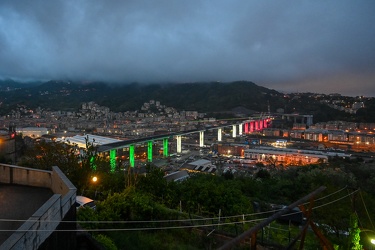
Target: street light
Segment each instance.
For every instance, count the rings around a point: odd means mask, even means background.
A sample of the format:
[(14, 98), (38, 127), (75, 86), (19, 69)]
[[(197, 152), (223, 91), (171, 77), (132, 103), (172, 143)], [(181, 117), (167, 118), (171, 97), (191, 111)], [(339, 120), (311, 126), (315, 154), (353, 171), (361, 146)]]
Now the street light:
[(95, 185), (94, 184), (95, 188), (95, 198), (96, 200), (97, 192), (97, 185), (96, 184), (98, 180), (97, 176), (93, 176), (91, 180), (92, 180), (92, 181)]
[[(369, 238), (369, 242), (374, 245), (375, 245), (375, 238), (373, 238), (375, 233), (375, 231), (373, 230), (360, 228), (360, 231), (365, 233), (367, 235), (365, 236)], [(370, 232), (370, 234), (367, 233)]]

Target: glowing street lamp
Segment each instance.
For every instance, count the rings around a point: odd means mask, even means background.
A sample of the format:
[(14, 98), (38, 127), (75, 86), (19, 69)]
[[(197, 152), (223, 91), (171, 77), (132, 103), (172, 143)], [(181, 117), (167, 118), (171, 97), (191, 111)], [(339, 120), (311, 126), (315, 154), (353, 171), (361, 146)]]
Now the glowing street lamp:
[[(375, 245), (375, 238), (373, 238), (374, 236), (375, 231), (369, 229), (365, 229), (361, 228), (360, 229), (361, 232), (365, 232), (366, 236), (371, 244)], [(370, 234), (367, 233), (370, 232)]]
[(92, 180), (95, 184), (98, 180), (99, 179), (95, 176), (94, 177), (93, 175)]

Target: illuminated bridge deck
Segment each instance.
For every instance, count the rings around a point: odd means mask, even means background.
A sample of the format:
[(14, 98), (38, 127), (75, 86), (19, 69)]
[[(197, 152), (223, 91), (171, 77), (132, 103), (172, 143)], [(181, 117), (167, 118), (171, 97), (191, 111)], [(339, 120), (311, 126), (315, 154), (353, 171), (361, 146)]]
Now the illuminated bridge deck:
[(188, 130), (190, 131), (186, 131), (171, 133), (167, 134), (157, 135), (135, 139), (121, 141), (102, 145), (101, 144), (98, 148), (98, 152), (103, 152), (108, 151), (114, 149), (119, 149), (133, 144), (142, 143), (150, 141), (159, 140), (165, 138), (169, 138), (174, 136), (181, 135), (198, 132), (200, 130)]
[(168, 139), (175, 136), (179, 136), (196, 133), (202, 132), (210, 130), (219, 129), (230, 126), (234, 126), (241, 125), (245, 124), (245, 133), (252, 132), (255, 125), (255, 130), (260, 130), (267, 126), (263, 125), (268, 119), (256, 121), (254, 120), (244, 121), (245, 123), (226, 124), (224, 125), (206, 127), (201, 129), (197, 129), (170, 133), (159, 135), (155, 135), (147, 137), (140, 138), (127, 140), (120, 140), (101, 137), (94, 135), (87, 135), (61, 139), (63, 141), (71, 143), (72, 142), (78, 145), (82, 146), (86, 146), (86, 141), (92, 143), (96, 146), (98, 146), (97, 151), (100, 152), (105, 152), (109, 151), (123, 148), (128, 147), (131, 145), (157, 140)]

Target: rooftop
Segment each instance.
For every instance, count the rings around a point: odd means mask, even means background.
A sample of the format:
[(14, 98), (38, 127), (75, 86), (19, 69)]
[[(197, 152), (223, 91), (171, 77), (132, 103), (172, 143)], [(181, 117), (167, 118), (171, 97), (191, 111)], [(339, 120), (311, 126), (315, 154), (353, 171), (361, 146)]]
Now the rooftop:
[[(52, 197), (53, 193), (49, 188), (45, 188), (28, 186), (9, 184), (0, 183), (0, 231), (1, 229), (0, 238), (0, 245), (11, 235), (43, 205), (47, 201)], [(3, 230), (11, 230), (9, 231), (1, 231)]]
[(115, 139), (107, 137), (100, 136), (96, 135), (87, 134), (83, 135), (77, 135), (70, 137), (58, 138), (57, 141), (61, 141), (70, 143), (71, 144), (76, 144), (80, 147), (86, 147), (86, 141), (92, 144), (97, 145), (103, 145), (117, 142), (121, 142), (122, 140)]

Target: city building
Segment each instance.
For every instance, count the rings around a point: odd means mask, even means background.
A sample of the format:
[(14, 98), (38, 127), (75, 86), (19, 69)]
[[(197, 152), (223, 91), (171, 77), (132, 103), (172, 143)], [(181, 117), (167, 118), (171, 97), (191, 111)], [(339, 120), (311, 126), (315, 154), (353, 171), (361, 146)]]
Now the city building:
[(38, 138), (43, 136), (49, 134), (49, 129), (48, 129), (44, 127), (26, 127), (24, 128), (17, 128), (16, 131), (18, 134), (22, 134), (22, 138), (23, 137), (27, 136), (33, 138)]
[(186, 164), (180, 169), (185, 170), (186, 170), (189, 172), (198, 172), (211, 173), (215, 173), (217, 169), (216, 170), (216, 166), (211, 163), (211, 161), (203, 159), (199, 159), (201, 160), (194, 161)]
[(189, 174), (187, 170), (181, 170), (183, 171), (179, 171), (171, 173), (165, 176), (164, 175), (164, 179), (168, 181), (172, 181), (177, 182), (185, 180), (185, 179), (189, 178)]
[(95, 135), (90, 134), (86, 134), (84, 135), (77, 135), (69, 137), (65, 137), (57, 138), (56, 141), (63, 142), (71, 145), (75, 145), (79, 147), (80, 148), (86, 148), (87, 144), (88, 143), (94, 145), (92, 146), (96, 146), (123, 141), (121, 140)]
[(15, 150), (16, 146), (15, 136), (16, 136), (15, 132), (11, 132), (4, 130), (0, 130), (0, 156), (4, 158), (5, 161), (11, 163), (15, 163), (16, 158), (16, 154)]
[(246, 149), (244, 155), (245, 159), (255, 160), (267, 164), (297, 165), (296, 164), (300, 165), (311, 164), (320, 162), (325, 163), (323, 162), (328, 162), (329, 155), (321, 151), (307, 150), (303, 150), (287, 148), (262, 147), (261, 147), (257, 147)]

